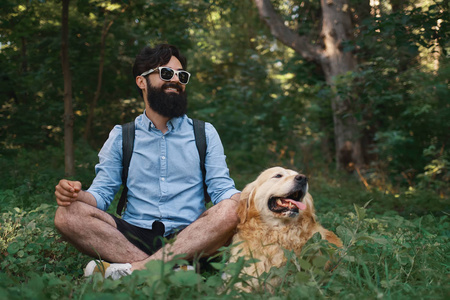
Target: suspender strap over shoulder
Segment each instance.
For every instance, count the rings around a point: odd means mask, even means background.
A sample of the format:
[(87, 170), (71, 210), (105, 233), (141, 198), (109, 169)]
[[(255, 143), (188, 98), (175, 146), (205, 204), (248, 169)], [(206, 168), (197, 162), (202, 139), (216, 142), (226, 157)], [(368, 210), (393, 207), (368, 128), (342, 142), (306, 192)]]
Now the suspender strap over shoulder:
[[(127, 182), (129, 167), (133, 151), (135, 135), (135, 124), (134, 121), (122, 125), (122, 142), (123, 160), (122, 181), (123, 189), (116, 211), (117, 215), (121, 215), (127, 201), (128, 188), (126, 184)], [(196, 144), (200, 159), (200, 165), (203, 177), (203, 184), (205, 197), (205, 201), (208, 202), (211, 200), (207, 191), (207, 187), (205, 182), (206, 174), (205, 161), (207, 146), (205, 128), (205, 122), (193, 118), (194, 133)]]
[(122, 179), (123, 189), (116, 211), (117, 215), (121, 215), (127, 201), (127, 194), (128, 190), (127, 183), (128, 174), (131, 157), (133, 152), (135, 135), (135, 126), (134, 121), (122, 125), (122, 140), (123, 162)]
[(207, 186), (205, 182), (206, 176), (205, 160), (207, 147), (206, 140), (205, 126), (205, 122), (195, 119), (193, 119), (194, 134), (196, 143), (196, 145), (199, 155), (200, 159), (200, 163), (202, 174), (205, 200), (208, 204), (211, 200), (208, 193), (207, 192)]

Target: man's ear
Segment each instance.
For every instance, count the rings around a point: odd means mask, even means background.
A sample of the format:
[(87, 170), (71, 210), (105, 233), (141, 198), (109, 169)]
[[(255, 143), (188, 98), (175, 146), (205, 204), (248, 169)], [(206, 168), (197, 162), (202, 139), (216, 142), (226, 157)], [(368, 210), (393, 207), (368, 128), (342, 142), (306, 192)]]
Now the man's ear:
[(138, 87), (142, 90), (143, 90), (147, 87), (147, 83), (145, 77), (141, 76), (137, 76), (136, 79), (136, 83)]

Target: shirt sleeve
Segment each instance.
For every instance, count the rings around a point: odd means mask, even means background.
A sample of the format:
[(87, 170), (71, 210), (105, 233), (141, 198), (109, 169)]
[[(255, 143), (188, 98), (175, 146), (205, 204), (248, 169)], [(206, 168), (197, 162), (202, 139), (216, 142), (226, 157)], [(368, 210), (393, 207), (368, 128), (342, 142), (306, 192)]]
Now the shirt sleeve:
[(226, 157), (224, 153), (224, 149), (219, 136), (216, 130), (210, 123), (206, 123), (205, 128), (207, 143), (207, 151), (205, 160), (206, 176), (205, 181), (207, 185), (207, 190), (214, 205), (225, 199), (229, 198), (240, 191), (235, 188), (235, 183), (229, 174), (229, 170), (226, 163)]
[(91, 193), (95, 197), (97, 204), (97, 208), (106, 211), (112, 202), (122, 183), (121, 175), (122, 173), (122, 129), (120, 125), (116, 125), (110, 133), (107, 140), (99, 153), (99, 162), (95, 167), (96, 176), (94, 179), (92, 184), (87, 191)]

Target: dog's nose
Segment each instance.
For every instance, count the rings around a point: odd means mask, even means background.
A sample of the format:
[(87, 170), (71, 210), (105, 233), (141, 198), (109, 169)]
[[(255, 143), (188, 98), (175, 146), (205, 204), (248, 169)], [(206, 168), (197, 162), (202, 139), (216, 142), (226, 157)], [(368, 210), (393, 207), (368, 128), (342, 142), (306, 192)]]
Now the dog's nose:
[(295, 177), (295, 181), (299, 183), (300, 184), (306, 184), (308, 181), (307, 177), (304, 175), (296, 175)]

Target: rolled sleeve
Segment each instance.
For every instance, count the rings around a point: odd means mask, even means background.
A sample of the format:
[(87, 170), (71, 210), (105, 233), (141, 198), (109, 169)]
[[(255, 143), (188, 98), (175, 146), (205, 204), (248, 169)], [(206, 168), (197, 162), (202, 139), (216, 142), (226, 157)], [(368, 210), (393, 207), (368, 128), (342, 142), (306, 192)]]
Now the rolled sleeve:
[(213, 203), (216, 204), (225, 199), (229, 198), (240, 191), (235, 188), (234, 182), (231, 178), (229, 172), (226, 162), (226, 157), (224, 153), (224, 149), (219, 136), (215, 128), (210, 123), (206, 123), (205, 129), (207, 140), (207, 151), (205, 160), (206, 176), (205, 181), (207, 185), (207, 189)]
[(121, 177), (122, 171), (122, 130), (120, 125), (114, 127), (110, 134), (108, 139), (103, 146), (99, 154), (99, 162), (95, 167), (96, 176), (92, 184), (87, 191), (91, 193), (95, 198), (97, 202), (97, 208), (106, 211), (114, 199), (115, 194), (119, 191), (122, 181)]

